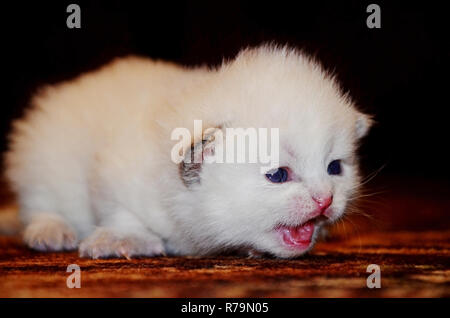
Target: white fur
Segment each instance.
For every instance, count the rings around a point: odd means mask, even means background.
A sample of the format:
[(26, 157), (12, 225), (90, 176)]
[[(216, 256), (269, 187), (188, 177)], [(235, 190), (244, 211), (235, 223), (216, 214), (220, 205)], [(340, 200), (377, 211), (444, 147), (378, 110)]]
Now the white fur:
[[(300, 224), (306, 221), (313, 208), (312, 194), (334, 194), (332, 222), (343, 214), (348, 200), (358, 186), (357, 160), (354, 155), (358, 139), (367, 132), (370, 122), (367, 116), (357, 111), (348, 97), (342, 95), (334, 79), (324, 72), (317, 63), (295, 50), (265, 46), (241, 52), (236, 59), (214, 70), (204, 68), (187, 69), (167, 63), (134, 57), (119, 59), (98, 70), (61, 84), (45, 88), (32, 99), (32, 107), (23, 119), (15, 123), (9, 151), (6, 156), (7, 174), (19, 198), (21, 220), (26, 224), (25, 241), (31, 248), (51, 250), (72, 248), (81, 242), (80, 255), (92, 257), (154, 255), (163, 253), (204, 255), (243, 247), (283, 257), (293, 257), (301, 254), (283, 246), (273, 230), (277, 224)], [(169, 157), (175, 141), (170, 140), (171, 131), (177, 127), (193, 128), (194, 119), (203, 119), (203, 127), (280, 127), (280, 166), (289, 166), (298, 179), (282, 184), (271, 184), (259, 172), (259, 164), (203, 164), (200, 184), (187, 188), (180, 179), (178, 167)], [(344, 172), (342, 176), (327, 175), (327, 165), (333, 159), (342, 159)], [(54, 234), (55, 228), (60, 228), (62, 233)]]

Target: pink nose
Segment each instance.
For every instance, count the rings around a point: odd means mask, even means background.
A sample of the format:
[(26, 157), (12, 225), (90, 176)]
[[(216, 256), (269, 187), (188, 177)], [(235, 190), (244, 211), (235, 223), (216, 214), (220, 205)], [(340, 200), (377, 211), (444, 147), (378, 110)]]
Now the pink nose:
[(312, 197), (313, 199), (318, 205), (321, 212), (322, 213), (331, 205), (333, 200), (333, 196), (331, 195), (332, 196), (320, 197)]

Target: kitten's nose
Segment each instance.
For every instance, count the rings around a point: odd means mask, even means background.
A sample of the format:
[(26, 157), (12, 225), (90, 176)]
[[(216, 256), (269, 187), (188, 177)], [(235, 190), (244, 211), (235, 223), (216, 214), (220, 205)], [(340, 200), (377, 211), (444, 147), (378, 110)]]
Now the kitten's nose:
[(333, 195), (327, 195), (325, 196), (313, 196), (312, 198), (318, 205), (321, 212), (322, 214), (332, 203), (333, 199)]

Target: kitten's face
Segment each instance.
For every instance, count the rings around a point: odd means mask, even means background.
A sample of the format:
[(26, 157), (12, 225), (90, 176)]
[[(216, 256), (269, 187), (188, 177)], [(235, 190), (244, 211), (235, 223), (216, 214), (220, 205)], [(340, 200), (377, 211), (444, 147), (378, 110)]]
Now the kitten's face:
[(296, 52), (269, 50), (243, 52), (234, 63), (221, 71), (218, 84), (201, 103), (208, 106), (206, 114), (212, 114), (210, 122), (221, 120), (228, 127), (257, 128), (278, 128), (280, 135), (279, 144), (280, 158), (278, 175), (272, 177), (260, 173), (260, 164), (203, 164), (198, 176), (199, 180), (195, 186), (196, 208), (187, 221), (192, 226), (189, 230), (205, 248), (236, 247), (244, 246), (281, 257), (294, 257), (303, 254), (313, 246), (320, 229), (324, 224), (332, 223), (342, 216), (359, 183), (357, 160), (355, 153), (358, 140), (367, 133), (370, 125), (370, 118), (356, 110), (352, 102), (341, 93), (336, 83), (314, 63)]
[(215, 245), (244, 246), (281, 257), (296, 257), (311, 249), (314, 244), (320, 229), (323, 225), (333, 223), (342, 216), (345, 211), (347, 203), (351, 198), (359, 184), (358, 170), (355, 152), (357, 141), (361, 136), (361, 120), (366, 120), (365, 116), (355, 111), (344, 120), (325, 120), (320, 118), (303, 121), (303, 127), (280, 127), (280, 169), (272, 169), (269, 174), (261, 174), (259, 164), (203, 164), (198, 191), (201, 195), (202, 207), (198, 212), (202, 223), (206, 223), (211, 236), (209, 243)]

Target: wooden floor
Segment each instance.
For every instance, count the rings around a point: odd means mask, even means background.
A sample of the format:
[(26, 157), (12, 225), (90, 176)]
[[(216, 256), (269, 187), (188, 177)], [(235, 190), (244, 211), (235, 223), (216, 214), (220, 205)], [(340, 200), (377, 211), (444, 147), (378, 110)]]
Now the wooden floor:
[[(449, 223), (450, 187), (442, 184), (388, 179), (377, 182), (382, 186), (374, 190), (375, 194), (361, 204), (360, 210), (370, 217), (356, 214), (335, 226), (327, 240), (318, 244), (311, 254), (296, 260), (260, 259), (249, 259), (230, 256), (211, 258), (162, 257), (158, 258), (127, 260), (96, 260), (80, 259), (76, 253), (40, 253), (26, 249), (17, 237), (0, 236), (0, 297), (247, 297), (381, 297), (450, 297), (450, 228)], [(65, 281), (69, 275), (66, 271), (68, 264), (78, 264), (81, 269), (81, 289), (68, 289)], [(369, 289), (366, 285), (368, 264), (378, 264), (381, 269), (381, 289)], [(3, 196), (2, 211), (15, 207), (9, 196)]]

